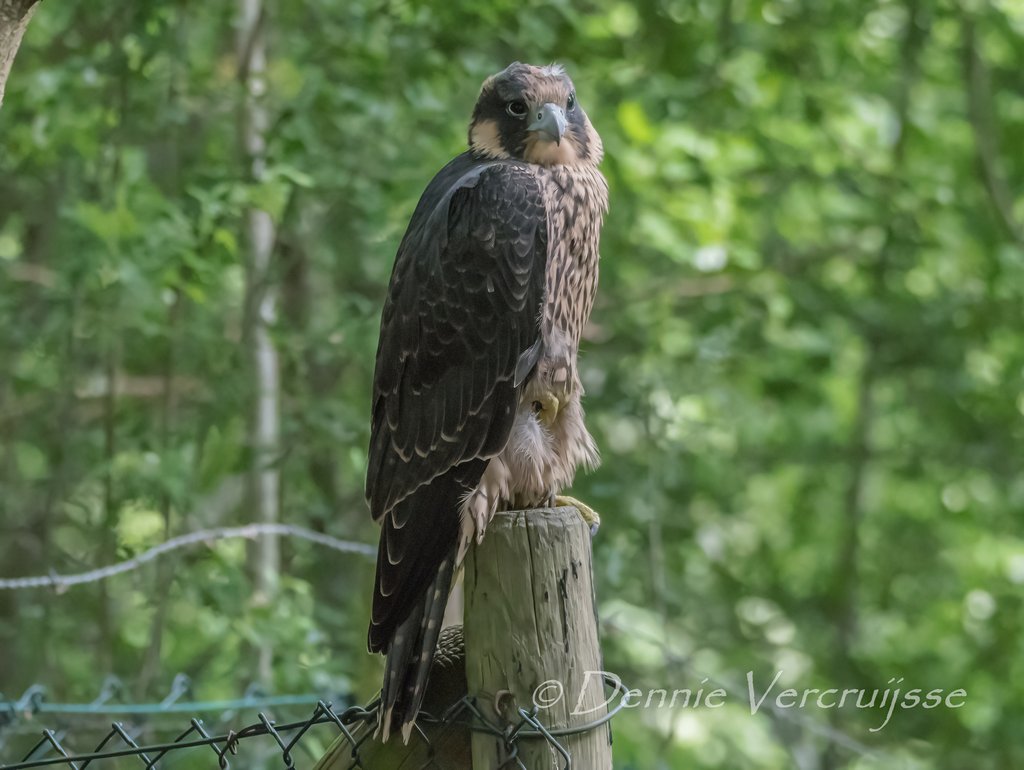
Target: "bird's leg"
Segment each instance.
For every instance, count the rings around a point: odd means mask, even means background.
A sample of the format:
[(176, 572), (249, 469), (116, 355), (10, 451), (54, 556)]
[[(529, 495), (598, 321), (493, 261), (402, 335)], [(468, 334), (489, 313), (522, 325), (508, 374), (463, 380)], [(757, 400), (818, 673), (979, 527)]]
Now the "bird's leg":
[(538, 363), (536, 376), (530, 388), (534, 413), (538, 420), (550, 429), (560, 413), (570, 402), (579, 385), (573, 361), (563, 354), (544, 358)]
[(591, 507), (572, 497), (558, 495), (554, 497), (554, 504), (556, 507), (567, 506), (574, 507), (579, 512), (585, 523), (589, 526), (592, 536), (596, 535), (601, 523), (600, 515)]
[(551, 427), (555, 420), (561, 407), (561, 403), (558, 397), (553, 393), (548, 391), (538, 395), (533, 402), (533, 409), (537, 419), (547, 427)]

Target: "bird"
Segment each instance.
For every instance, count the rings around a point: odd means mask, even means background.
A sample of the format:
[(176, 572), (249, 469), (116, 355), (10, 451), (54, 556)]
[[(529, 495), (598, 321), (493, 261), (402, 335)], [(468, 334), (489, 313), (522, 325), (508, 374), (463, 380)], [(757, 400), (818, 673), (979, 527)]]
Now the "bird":
[(585, 425), (577, 357), (581, 335), (591, 313), (597, 289), (600, 233), (608, 206), (608, 186), (599, 168), (603, 144), (579, 101), (573, 82), (562, 65), (537, 66), (515, 62), (483, 82), (469, 123), (467, 149), (441, 168), (422, 193), (397, 252), (382, 313), (373, 384), (366, 495), (372, 517), (381, 526), (368, 639), (369, 652), (387, 655), (376, 728), (382, 741), (398, 731), (407, 743), (420, 710), (452, 582), (472, 542), (480, 543), (495, 511), (574, 504), (595, 532), (600, 517), (588, 506), (560, 495), (581, 468), (594, 469), (600, 461), (595, 441)]

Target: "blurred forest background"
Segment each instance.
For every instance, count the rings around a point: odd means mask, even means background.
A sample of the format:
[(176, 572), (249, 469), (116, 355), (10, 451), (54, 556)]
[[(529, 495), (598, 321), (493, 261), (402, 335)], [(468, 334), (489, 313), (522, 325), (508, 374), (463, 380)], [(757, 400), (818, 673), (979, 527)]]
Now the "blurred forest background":
[[(604, 233), (601, 290), (582, 356), (587, 408), (605, 463), (573, 489), (605, 516), (594, 546), (606, 665), (633, 687), (698, 688), (706, 677), (732, 688), (725, 709), (634, 709), (615, 719), (617, 768), (992, 768), (1024, 768), (1024, 215), (1024, 3), (1019, 0), (757, 0), (604, 2), (331, 0), (202, 3), (188, 0), (41, 2), (11, 71), (0, 127), (0, 577), (77, 572), (116, 562), (195, 529), (278, 520), (361, 543), (377, 542), (362, 496), (371, 378), (379, 315), (395, 250), (418, 196), (434, 172), (465, 145), (466, 126), (481, 80), (513, 60), (566, 63), (605, 146), (612, 205)], [(160, 700), (178, 671), (190, 675), (195, 698), (234, 698), (254, 681), (271, 693), (345, 693), (362, 702), (378, 687), (381, 662), (364, 651), (373, 560), (282, 537), (181, 549), (126, 575), (69, 589), (0, 591), (0, 689), (10, 698), (41, 682), (52, 700), (91, 701), (107, 673), (122, 678), (134, 700)], [(749, 715), (746, 671), (764, 688), (781, 669), (780, 687), (825, 688), (966, 688), (963, 708), (898, 711), (881, 732), (882, 711), (805, 709)], [(181, 720), (153, 722), (154, 735), (181, 730)]]

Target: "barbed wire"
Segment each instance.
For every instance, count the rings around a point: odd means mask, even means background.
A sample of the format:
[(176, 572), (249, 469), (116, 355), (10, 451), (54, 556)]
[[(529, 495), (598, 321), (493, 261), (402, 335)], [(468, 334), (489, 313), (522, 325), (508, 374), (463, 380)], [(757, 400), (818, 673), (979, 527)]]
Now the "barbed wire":
[(274, 523), (260, 523), (233, 527), (225, 527), (200, 530), (171, 538), (131, 558), (115, 564), (80, 573), (63, 575), (54, 572), (48, 575), (16, 578), (0, 578), (0, 590), (13, 590), (37, 588), (53, 588), (62, 592), (74, 586), (96, 582), (136, 570), (151, 561), (174, 550), (198, 544), (227, 539), (251, 539), (263, 535), (279, 535), (299, 538), (337, 551), (375, 557), (377, 548), (368, 544), (343, 540), (329, 535), (293, 525)]

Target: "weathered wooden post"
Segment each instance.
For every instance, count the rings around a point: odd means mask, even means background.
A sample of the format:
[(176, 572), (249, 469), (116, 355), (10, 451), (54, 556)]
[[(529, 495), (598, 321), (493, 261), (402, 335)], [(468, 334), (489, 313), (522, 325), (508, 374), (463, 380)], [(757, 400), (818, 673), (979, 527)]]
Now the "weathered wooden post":
[[(486, 719), (494, 726), (518, 725), (522, 721), (518, 709), (537, 709), (536, 718), (548, 731), (580, 727), (600, 719), (606, 712), (593, 585), (590, 530), (573, 507), (499, 513), (490, 523), (483, 544), (470, 549), (464, 571), (465, 627), (443, 630), (423, 709), (438, 717), (469, 693)], [(505, 740), (486, 731), (466, 729), (470, 714), (461, 711), (457, 720), (449, 724), (420, 723), (429, 744), (415, 735), (407, 747), (396, 738), (383, 745), (366, 734), (374, 728), (368, 724), (356, 730), (355, 739), (361, 741), (357, 760), (348, 741), (338, 738), (314, 770), (403, 770), (436, 766), (448, 770), (495, 770), (509, 766)], [(573, 770), (612, 770), (610, 725), (604, 724), (588, 731), (556, 738), (570, 755)], [(528, 770), (562, 770), (565, 762), (554, 746), (543, 738), (522, 737), (517, 741), (518, 757)]]
[[(477, 705), (490, 721), (500, 724), (519, 723), (518, 708), (540, 707), (536, 717), (549, 731), (575, 727), (597, 720), (606, 714), (598, 633), (591, 559), (591, 533), (574, 507), (500, 513), (491, 521), (482, 544), (470, 550), (465, 567), (465, 612), (466, 674), (469, 693), (477, 696)], [(557, 738), (568, 751), (575, 770), (611, 770), (612, 762), (610, 725), (606, 724), (587, 732)], [(562, 769), (564, 760), (550, 743), (543, 739), (523, 739), (518, 742), (518, 757), (529, 770)], [(507, 758), (503, 740), (485, 732), (474, 732), (472, 740), (473, 770), (497, 770)]]

